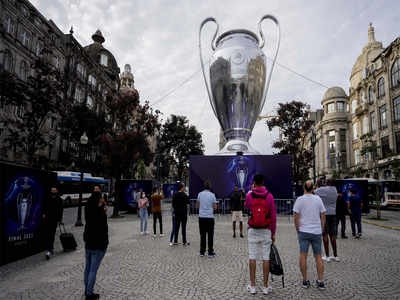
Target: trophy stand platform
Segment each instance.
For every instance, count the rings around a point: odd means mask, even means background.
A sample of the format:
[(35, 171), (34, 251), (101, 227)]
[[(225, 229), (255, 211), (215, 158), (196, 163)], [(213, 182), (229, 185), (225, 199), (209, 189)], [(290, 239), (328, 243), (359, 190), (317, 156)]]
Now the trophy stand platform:
[(233, 155), (237, 155), (237, 152), (242, 152), (244, 156), (245, 155), (260, 155), (260, 153), (252, 147), (249, 143), (249, 142), (237, 139), (232, 139), (228, 141), (227, 141), (224, 147), (218, 152), (214, 155), (224, 155), (228, 156)]

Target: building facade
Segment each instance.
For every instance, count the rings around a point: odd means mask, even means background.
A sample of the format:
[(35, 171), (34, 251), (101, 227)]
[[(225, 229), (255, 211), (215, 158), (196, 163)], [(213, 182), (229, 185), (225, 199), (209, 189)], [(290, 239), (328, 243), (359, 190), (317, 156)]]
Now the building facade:
[[(400, 38), (395, 39), (388, 47), (384, 48), (381, 42), (376, 41), (374, 27), (370, 24), (368, 30), (368, 42), (363, 48), (352, 69), (348, 97), (342, 88), (336, 87), (328, 89), (322, 100), (324, 115), (321, 121), (315, 122), (314, 127), (316, 140), (315, 145), (316, 162), (315, 167), (317, 176), (336, 176), (371, 177), (383, 179), (392, 179), (395, 163), (400, 161)], [(310, 145), (312, 133), (309, 133)]]
[[(120, 70), (112, 53), (102, 46), (105, 40), (99, 29), (92, 36), (93, 42), (89, 45), (83, 46), (74, 38), (72, 27), (69, 33), (63, 33), (52, 20), (47, 20), (28, 0), (0, 0), (0, 69), (16, 74), (20, 80), (25, 81), (32, 72), (30, 66), (41, 54), (41, 50), (45, 47), (51, 50), (50, 62), (59, 70), (63, 78), (64, 90), (62, 91), (64, 101), (69, 101), (73, 104), (85, 104), (92, 110), (98, 113), (103, 112), (107, 114), (105, 99), (106, 95), (116, 95), (119, 89), (120, 81), (119, 76)], [(53, 137), (46, 149), (42, 149), (37, 155), (46, 157), (50, 160), (57, 160), (61, 157), (72, 152), (78, 153), (78, 145), (67, 136), (57, 136)], [(0, 153), (0, 159), (13, 161), (26, 162), (25, 152), (14, 149)], [(47, 131), (51, 134), (56, 134), (55, 130), (58, 121), (57, 116), (50, 116), (47, 125)], [(3, 114), (14, 114), (18, 118), (18, 108), (9, 106), (0, 108), (0, 119)], [(94, 145), (85, 155), (87, 160), (95, 160), (97, 151)], [(0, 141), (2, 141), (2, 133), (0, 129)]]

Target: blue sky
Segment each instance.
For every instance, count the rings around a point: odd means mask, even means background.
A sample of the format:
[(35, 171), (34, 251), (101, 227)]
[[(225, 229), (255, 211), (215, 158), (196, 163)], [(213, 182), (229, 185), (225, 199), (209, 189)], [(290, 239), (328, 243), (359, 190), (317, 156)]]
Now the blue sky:
[[(139, 0), (32, 0), (32, 2), (47, 18), (51, 19), (66, 33), (73, 24), (76, 38), (84, 45), (91, 43), (91, 36), (99, 27), (106, 40), (104, 46), (114, 53), (121, 70), (127, 62), (131, 64), (135, 79), (135, 86), (139, 90), (142, 100), (148, 100), (164, 113), (164, 118), (171, 114), (186, 115), (192, 123), (202, 132), (207, 154), (213, 154), (218, 150), (219, 126), (210, 106), (201, 74), (198, 49), (198, 31), (201, 21), (208, 16), (214, 16), (220, 24), (220, 33), (237, 28), (242, 28), (257, 32), (257, 22), (263, 14), (274, 14), (281, 22), (281, 47), (278, 56), (279, 63), (326, 86), (341, 86), (348, 93), (351, 69), (367, 40), (368, 22), (374, 23), (376, 40), (383, 42), (384, 48), (400, 34), (399, 1), (291, 1), (287, 0), (275, 1), (213, 1), (177, 0), (173, 1)], [(321, 99), (327, 89), (279, 66), (275, 67), (263, 113), (273, 113), (279, 102), (299, 100), (309, 103), (313, 109), (319, 108)], [(260, 121), (256, 123), (250, 143), (263, 154), (273, 153), (272, 142), (278, 136), (275, 131), (269, 132), (264, 122)], [(274, 27), (266, 23), (263, 27), (267, 37), (266, 54), (271, 56), (274, 39)], [(204, 32), (204, 40), (211, 40), (214, 29), (213, 25), (209, 25)], [(175, 91), (164, 97), (171, 90)], [(184, 85), (180, 85), (190, 77)]]

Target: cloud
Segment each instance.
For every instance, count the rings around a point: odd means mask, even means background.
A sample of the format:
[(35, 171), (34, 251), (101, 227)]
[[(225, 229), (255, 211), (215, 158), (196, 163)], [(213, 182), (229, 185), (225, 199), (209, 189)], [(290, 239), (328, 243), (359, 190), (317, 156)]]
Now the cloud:
[[(278, 58), (281, 64), (327, 86), (341, 86), (348, 92), (351, 68), (367, 41), (367, 31), (369, 22), (373, 22), (376, 30), (376, 38), (386, 46), (399, 35), (394, 29), (399, 28), (398, 5), (397, 1), (305, 1), (211, 1), (180, 0), (175, 1), (139, 0), (135, 1), (117, 0), (35, 0), (31, 1), (46, 17), (51, 19), (66, 33), (73, 24), (76, 36), (83, 45), (91, 44), (91, 36), (97, 28), (101, 29), (106, 40), (104, 45), (114, 54), (121, 69), (127, 63), (131, 64), (135, 79), (135, 84), (140, 93), (142, 100), (149, 100), (152, 104), (173, 90), (175, 91), (155, 105), (167, 116), (171, 114), (184, 114), (202, 133), (208, 155), (214, 153), (218, 150), (219, 126), (210, 106), (200, 70), (198, 47), (198, 31), (201, 21), (208, 16), (215, 16), (220, 25), (220, 33), (235, 28), (244, 28), (257, 33), (257, 23), (262, 14), (270, 13), (275, 15), (281, 23), (282, 34), (281, 47)], [(309, 102), (313, 109), (319, 108), (321, 100), (326, 88), (305, 79), (280, 66), (276, 66), (263, 112), (271, 113), (279, 102), (287, 102), (295, 99)], [(264, 153), (273, 153), (271, 146), (277, 135), (277, 131), (269, 132), (264, 122), (260, 120), (255, 126), (251, 142), (254, 147)], [(270, 50), (274, 41), (274, 27), (266, 22), (263, 26), (267, 36), (266, 52), (268, 56), (272, 55)], [(204, 41), (211, 40), (215, 27), (209, 24), (204, 33)], [(179, 86), (194, 74), (192, 79)], [(209, 49), (209, 43), (203, 46)]]

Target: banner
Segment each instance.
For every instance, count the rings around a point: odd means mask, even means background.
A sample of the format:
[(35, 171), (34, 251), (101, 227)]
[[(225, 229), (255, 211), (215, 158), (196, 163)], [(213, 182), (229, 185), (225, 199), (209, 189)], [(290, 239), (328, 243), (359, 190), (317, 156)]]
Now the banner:
[(3, 262), (6, 263), (31, 255), (44, 250), (45, 243), (42, 242), (43, 233), (42, 222), (42, 209), (45, 198), (49, 196), (49, 190), (51, 185), (56, 182), (56, 173), (27, 168), (9, 164), (0, 164), (0, 184), (2, 227)]
[(118, 187), (118, 194), (122, 196), (122, 201), (120, 209), (129, 211), (136, 210), (138, 206), (138, 202), (140, 197), (143, 190), (148, 198), (151, 196), (153, 185), (153, 180), (141, 180), (129, 179), (125, 179), (119, 181), (117, 185)]
[(343, 180), (338, 180), (336, 181), (336, 185), (338, 193), (342, 192), (342, 197), (343, 197), (346, 203), (348, 203), (348, 199), (350, 192), (351, 189), (354, 189), (357, 193), (357, 195), (361, 198), (363, 203), (363, 207), (362, 212), (365, 213), (369, 213), (370, 209), (369, 207), (368, 186), (368, 180), (361, 180), (345, 179)]
[(213, 192), (215, 193), (217, 198), (227, 198), (232, 192), (235, 185), (246, 192), (250, 190), (253, 180), (254, 175), (258, 173), (264, 175), (264, 183), (266, 187), (273, 196), (278, 199), (293, 199), (293, 194), (291, 156), (287, 155), (251, 155), (247, 156), (190, 156), (190, 198), (193, 199), (197, 198), (198, 193), (202, 192), (205, 180), (210, 180)]

